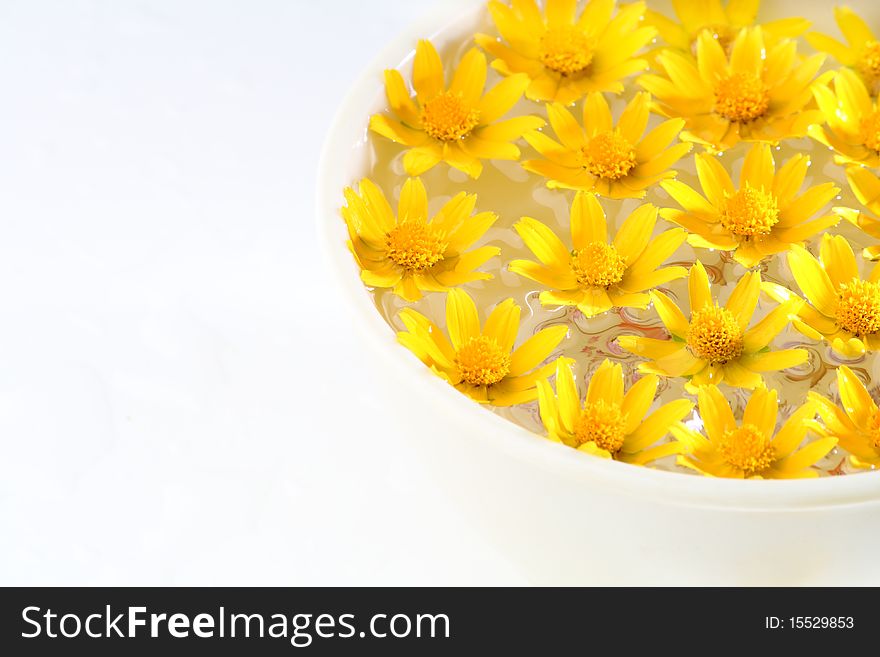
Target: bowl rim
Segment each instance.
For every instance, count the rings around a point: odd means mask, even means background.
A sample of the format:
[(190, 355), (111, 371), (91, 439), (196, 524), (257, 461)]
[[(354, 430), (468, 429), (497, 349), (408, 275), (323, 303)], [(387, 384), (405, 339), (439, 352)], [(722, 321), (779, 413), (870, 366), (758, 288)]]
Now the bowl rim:
[(600, 486), (653, 501), (680, 506), (750, 511), (813, 510), (828, 507), (880, 502), (880, 472), (867, 472), (845, 476), (800, 480), (737, 480), (698, 476), (634, 466), (586, 455), (533, 433), (463, 397), (457, 390), (435, 375), (403, 347), (398, 344), (394, 332), (374, 306), (346, 244), (347, 234), (338, 209), (343, 205), (343, 189), (358, 182), (348, 176), (352, 148), (367, 141), (368, 108), (375, 106), (378, 98), (384, 98), (383, 70), (408, 64), (418, 38), (443, 39), (442, 35), (456, 22), (476, 18), (485, 5), (484, 0), (444, 0), (388, 43), (356, 79), (335, 115), (325, 139), (317, 172), (317, 232), (326, 268), (353, 320), (353, 324), (399, 379), (407, 381), (414, 398), (420, 399), (426, 411), (445, 414), (451, 421), (500, 452), (565, 477), (584, 481), (585, 488)]

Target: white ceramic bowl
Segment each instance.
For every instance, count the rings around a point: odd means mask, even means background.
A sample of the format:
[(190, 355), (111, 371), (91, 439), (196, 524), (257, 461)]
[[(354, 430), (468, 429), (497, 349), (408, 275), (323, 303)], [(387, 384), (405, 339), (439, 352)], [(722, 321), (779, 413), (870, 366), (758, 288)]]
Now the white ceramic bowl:
[[(591, 457), (532, 434), (478, 406), (439, 379), (396, 342), (394, 333), (376, 310), (345, 245), (346, 231), (339, 214), (343, 188), (361, 178), (367, 170), (367, 125), (369, 114), (385, 109), (382, 69), (399, 65), (408, 71), (417, 38), (431, 38), (439, 45), (459, 39), (485, 20), (482, 0), (444, 0), (434, 12), (391, 43), (357, 81), (336, 117), (326, 142), (319, 171), (318, 198), (319, 232), (356, 332), (365, 342), (365, 358), (371, 359), (377, 383), (386, 387), (389, 414), (423, 452), (436, 480), (455, 499), (474, 527), (502, 549), (536, 584), (621, 585), (880, 585), (880, 472), (812, 480), (724, 480), (639, 468)], [(826, 32), (834, 30), (830, 3), (788, 3)], [(863, 14), (879, 14), (865, 1), (848, 3)]]

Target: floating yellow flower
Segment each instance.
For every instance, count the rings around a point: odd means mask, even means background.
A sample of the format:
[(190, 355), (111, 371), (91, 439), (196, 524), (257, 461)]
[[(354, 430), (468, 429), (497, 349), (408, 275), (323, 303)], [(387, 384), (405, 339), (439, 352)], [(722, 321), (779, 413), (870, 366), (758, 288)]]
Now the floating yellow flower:
[(563, 105), (556, 103), (547, 106), (548, 118), (561, 145), (538, 130), (523, 136), (546, 159), (523, 161), (523, 168), (548, 178), (547, 187), (590, 191), (612, 198), (643, 198), (647, 188), (661, 180), (674, 177), (677, 173), (669, 168), (691, 149), (690, 144), (680, 142), (670, 146), (685, 123), (680, 119), (669, 119), (645, 134), (649, 117), (650, 94), (640, 92), (631, 100), (614, 127), (608, 104), (601, 93), (590, 93), (584, 101), (583, 114), (583, 129)]
[(817, 85), (812, 89), (818, 106), (822, 110), (827, 124), (827, 128), (817, 124), (809, 127), (807, 134), (835, 151), (834, 159), (838, 164), (856, 163), (874, 167), (880, 166), (880, 109), (859, 77), (849, 69), (842, 69), (834, 75), (834, 90), (825, 85)]
[(809, 422), (810, 428), (819, 435), (829, 439), (836, 439), (842, 447), (850, 453), (850, 462), (857, 467), (880, 467), (880, 410), (869, 392), (861, 381), (848, 366), (840, 366), (837, 370), (838, 391), (842, 407), (814, 392), (807, 393), (814, 404), (823, 423)]
[[(699, 35), (704, 32), (718, 40), (726, 50), (742, 28), (754, 26), (760, 4), (759, 0), (730, 0), (724, 5), (721, 0), (673, 0), (672, 4), (679, 23), (659, 13), (651, 10), (646, 11), (646, 22), (656, 27), (660, 36), (668, 45), (681, 50), (690, 51)], [(792, 17), (760, 24), (768, 44), (775, 43), (781, 39), (797, 37), (809, 28), (810, 22), (802, 18)]]
[[(859, 166), (851, 166), (846, 168), (846, 174), (850, 187), (860, 203), (872, 213), (870, 214), (846, 207), (834, 207), (834, 211), (872, 237), (880, 239), (880, 178), (869, 169)], [(880, 244), (864, 248), (862, 252), (863, 257), (870, 260), (880, 259)]]
[(534, 116), (520, 116), (499, 121), (520, 99), (530, 79), (524, 75), (513, 75), (500, 82), (483, 95), (487, 72), (486, 57), (474, 47), (464, 55), (447, 89), (445, 82), (443, 67), (438, 53), (429, 41), (422, 40), (418, 43), (413, 65), (413, 85), (417, 94), (414, 102), (401, 75), (397, 70), (386, 70), (385, 75), (386, 93), (390, 107), (400, 120), (395, 120), (383, 114), (371, 116), (370, 127), (374, 132), (409, 147), (404, 157), (404, 167), (409, 175), (419, 175), (442, 161), (474, 178), (481, 174), (483, 159), (517, 160), (521, 153), (513, 142), (525, 132), (544, 126), (544, 120)]
[[(795, 327), (810, 338), (817, 340), (825, 339), (834, 350), (847, 357), (859, 357), (867, 350), (874, 351), (880, 350), (880, 267), (875, 266), (866, 281), (861, 278), (852, 248), (844, 237), (825, 234), (820, 245), (820, 260), (801, 247), (793, 247), (788, 256), (788, 264), (794, 278), (811, 305), (804, 304), (798, 312), (800, 320), (794, 323)], [(777, 300), (791, 299), (794, 295), (780, 286), (765, 286), (765, 290)]]
[(495, 57), (492, 66), (503, 75), (525, 74), (531, 79), (525, 94), (530, 99), (568, 104), (593, 91), (619, 93), (623, 91), (622, 79), (647, 68), (647, 60), (633, 56), (655, 36), (656, 30), (641, 24), (645, 8), (644, 2), (636, 2), (622, 7), (613, 18), (615, 0), (590, 0), (576, 20), (576, 0), (547, 0), (543, 17), (534, 0), (514, 0), (512, 6), (493, 0), (488, 5), (495, 24), (504, 41), (480, 33), (475, 37), (477, 44)]
[(815, 31), (806, 35), (807, 41), (817, 50), (830, 54), (843, 65), (851, 68), (857, 72), (869, 87), (876, 91), (880, 78), (880, 44), (869, 26), (856, 14), (846, 6), (834, 7), (835, 20), (847, 41), (847, 45), (829, 36)]
[(467, 250), (498, 218), (493, 212), (484, 212), (471, 216), (477, 196), (460, 193), (447, 202), (433, 218), (429, 220), (426, 190), (419, 178), (406, 180), (402, 188), (396, 218), (381, 189), (368, 179), (361, 180), (358, 193), (348, 187), (345, 191), (346, 205), (341, 211), (350, 232), (348, 245), (360, 268), (362, 281), (370, 287), (393, 289), (394, 293), (409, 301), (421, 299), (423, 291), (445, 291), (462, 283), (493, 278), (491, 274), (474, 271), (489, 259), (501, 253), (499, 247), (487, 246)]
[(704, 30), (697, 38), (696, 61), (690, 54), (668, 49), (657, 56), (658, 66), (666, 75), (647, 74), (639, 77), (639, 83), (655, 97), (657, 111), (667, 117), (683, 117), (686, 121), (686, 131), (680, 136), (719, 150), (726, 150), (740, 141), (758, 141), (775, 143), (783, 139), (805, 135), (809, 125), (824, 120), (820, 110), (804, 109), (812, 100), (811, 87), (814, 77), (824, 61), (824, 55), (819, 54), (802, 60), (797, 55), (795, 41), (784, 40), (766, 49), (762, 29), (757, 27), (740, 31), (732, 44), (730, 57), (726, 55), (720, 43)]
[(704, 197), (680, 181), (663, 181), (661, 185), (685, 210), (661, 210), (661, 216), (687, 229), (690, 234), (688, 239), (693, 246), (731, 251), (735, 259), (746, 267), (753, 267), (766, 256), (784, 251), (839, 222), (839, 216), (831, 213), (813, 220), (808, 220), (833, 199), (839, 190), (831, 181), (808, 189), (797, 197), (809, 165), (809, 157), (800, 154), (793, 157), (777, 170), (770, 146), (756, 143), (747, 154), (739, 178), (739, 189), (735, 188), (725, 168), (716, 157), (706, 153), (695, 155), (696, 168)]
[(571, 207), (570, 220), (572, 249), (568, 248), (550, 228), (533, 218), (524, 217), (513, 227), (540, 262), (513, 260), (509, 266), (510, 271), (552, 288), (540, 293), (541, 304), (575, 306), (588, 317), (607, 311), (614, 307), (646, 307), (650, 300), (646, 290), (686, 275), (688, 270), (678, 265), (657, 269), (685, 240), (686, 234), (682, 229), (671, 229), (651, 240), (657, 217), (657, 209), (649, 204), (639, 207), (624, 221), (612, 242), (608, 243), (608, 227), (603, 209), (593, 194), (579, 191)]
[(811, 467), (827, 455), (837, 443), (836, 438), (824, 437), (811, 442), (799, 449), (806, 435), (808, 423), (816, 414), (816, 406), (811, 401), (798, 408), (775, 433), (778, 403), (776, 390), (757, 389), (752, 392), (744, 410), (742, 422), (738, 424), (726, 399), (717, 386), (705, 386), (698, 391), (698, 408), (706, 435), (681, 424), (671, 429), (672, 435), (686, 446), (688, 454), (678, 457), (678, 463), (708, 476), (731, 478), (772, 479), (815, 478), (820, 473)]
[(591, 454), (638, 465), (642, 465), (666, 456), (681, 452), (681, 445), (675, 441), (659, 445), (655, 444), (668, 433), (670, 428), (684, 418), (693, 409), (693, 403), (684, 399), (675, 400), (661, 406), (645, 418), (655, 398), (659, 378), (648, 374), (633, 384), (625, 394), (621, 366), (605, 359), (591, 378), (582, 406), (570, 364), (560, 358), (556, 367), (556, 395), (546, 380), (538, 381), (539, 405), (541, 417), (550, 439)]
[(446, 328), (450, 339), (425, 316), (409, 308), (402, 310), (399, 315), (407, 330), (398, 334), (398, 340), (415, 354), (439, 376), (475, 401), (501, 406), (508, 406), (536, 400), (537, 396), (536, 382), (551, 375), (556, 363), (541, 366), (568, 333), (566, 326), (553, 326), (540, 330), (513, 351), (514, 344), (519, 330), (520, 307), (510, 298), (495, 307), (481, 330), (477, 309), (472, 299), (461, 289), (453, 289), (448, 293), (446, 305)]
[(803, 349), (769, 350), (770, 343), (786, 326), (803, 303), (800, 299), (792, 299), (779, 305), (753, 326), (748, 328), (757, 305), (761, 286), (759, 272), (749, 272), (738, 282), (724, 306), (719, 306), (712, 296), (712, 289), (704, 266), (698, 260), (689, 272), (688, 283), (691, 316), (689, 321), (671, 298), (658, 291), (651, 291), (650, 295), (661, 321), (672, 336), (669, 341), (629, 335), (618, 337), (618, 344), (627, 351), (653, 360), (639, 365), (640, 372), (671, 377), (690, 377), (685, 389), (692, 393), (702, 385), (726, 383), (731, 386), (753, 389), (765, 386), (761, 373), (793, 367), (806, 361), (809, 353)]

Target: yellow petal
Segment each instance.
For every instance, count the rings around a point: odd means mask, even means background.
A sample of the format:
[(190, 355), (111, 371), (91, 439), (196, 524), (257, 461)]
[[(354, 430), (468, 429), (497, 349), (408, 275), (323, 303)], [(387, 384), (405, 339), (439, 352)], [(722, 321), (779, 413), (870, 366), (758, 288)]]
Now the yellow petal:
[(442, 151), (433, 144), (429, 146), (413, 148), (407, 151), (404, 156), (404, 167), (407, 173), (411, 176), (417, 176), (432, 168), (442, 160)]
[(556, 370), (556, 384), (560, 422), (568, 433), (572, 433), (580, 413), (580, 402), (575, 377), (570, 365), (570, 361), (558, 359)]
[(769, 345), (772, 341), (787, 325), (792, 319), (796, 318), (798, 311), (804, 306), (800, 299), (794, 298), (780, 305), (775, 308), (751, 328), (745, 331), (743, 338), (744, 349), (746, 353), (754, 353)]
[[(478, 133), (481, 138), (493, 141), (498, 141), (502, 142), (515, 140), (527, 133), (538, 129), (545, 125), (544, 119), (536, 116), (517, 116), (505, 120), (487, 125), (479, 129)], [(511, 79), (506, 77), (505, 81)], [(502, 84), (503, 83), (499, 83), (496, 88)]]
[(732, 411), (725, 397), (715, 385), (708, 385), (700, 388), (697, 394), (700, 414), (707, 435), (713, 443), (719, 443), (725, 432), (736, 428), (736, 422)]
[(556, 103), (551, 103), (546, 106), (549, 121), (558, 139), (569, 149), (576, 150), (587, 144), (582, 130), (575, 119), (562, 104)]
[(837, 439), (832, 437), (817, 439), (779, 462), (777, 468), (783, 472), (795, 472), (813, 466), (833, 449), (837, 443)]
[(837, 371), (839, 392), (842, 407), (858, 428), (865, 430), (869, 429), (872, 418), (877, 410), (877, 406), (861, 381), (848, 366), (840, 366)]
[(829, 277), (820, 264), (811, 254), (801, 247), (793, 246), (788, 255), (788, 263), (794, 277), (804, 294), (821, 313), (829, 317), (835, 317), (837, 304), (837, 294)]
[(548, 25), (551, 27), (569, 26), (573, 24), (576, 8), (576, 0), (546, 0), (545, 9)]
[(530, 217), (522, 217), (520, 221), (515, 224), (514, 228), (523, 240), (526, 245), (543, 264), (553, 267), (567, 267), (571, 257), (565, 246), (552, 230), (540, 222)]
[(624, 259), (627, 265), (631, 265), (643, 252), (648, 245), (656, 223), (658, 209), (649, 203), (640, 206), (625, 219), (614, 238), (613, 243), (618, 252)]
[[(495, 306), (487, 319), (483, 329), (483, 335), (495, 338), (504, 353), (510, 353), (514, 345), (519, 329), (521, 310), (513, 299), (506, 299)], [(516, 371), (515, 375), (523, 373)]]
[(654, 400), (659, 382), (659, 378), (654, 375), (645, 375), (635, 382), (624, 395), (621, 410), (626, 416), (625, 434), (630, 434), (639, 426)]
[(628, 335), (617, 337), (617, 342), (620, 347), (625, 350), (636, 355), (651, 359), (655, 359), (668, 356), (686, 348), (684, 344), (680, 342), (672, 340), (664, 340)]
[(834, 7), (835, 20), (843, 33), (851, 45), (862, 47), (866, 42), (875, 40), (873, 33), (869, 26), (850, 8), (843, 6)]
[(637, 452), (654, 444), (669, 432), (671, 427), (685, 417), (693, 409), (693, 403), (685, 399), (678, 399), (662, 406), (645, 418), (636, 430), (625, 438), (624, 449), (628, 452)]
[(734, 316), (743, 331), (747, 328), (755, 311), (760, 293), (761, 285), (761, 278), (759, 272), (747, 272), (740, 280), (734, 288), (725, 306)]
[(607, 239), (607, 226), (605, 214), (595, 194), (584, 192), (577, 192), (572, 205), (570, 215), (571, 230), (574, 248), (580, 249), (592, 242), (600, 242), (605, 243)]
[(413, 83), (419, 102), (423, 104), (432, 99), (444, 90), (445, 83), (442, 64), (439, 55), (431, 42), (426, 40), (420, 40), (417, 45), (413, 66)]
[(617, 128), (620, 130), (622, 136), (632, 144), (638, 143), (647, 126), (649, 115), (650, 95), (645, 92), (640, 92), (635, 95), (632, 100), (628, 103), (620, 117)]
[(823, 237), (820, 247), (820, 256), (822, 264), (834, 287), (839, 287), (843, 284), (848, 283), (853, 279), (859, 278), (858, 266), (849, 242), (842, 235), (832, 236), (826, 233)]
[(691, 313), (702, 308), (707, 305), (713, 305), (713, 301), (711, 293), (711, 288), (707, 273), (702, 263), (698, 259), (691, 268), (688, 277), (688, 287)]
[(852, 66), (856, 61), (856, 55), (848, 46), (826, 35), (816, 32), (812, 32), (804, 36), (809, 44), (818, 51), (829, 53), (843, 65)]
[(594, 404), (599, 401), (620, 406), (623, 400), (624, 390), (624, 385), (621, 365), (605, 359), (591, 377), (588, 387), (586, 398), (586, 403)]
[(485, 86), (487, 71), (487, 65), (485, 55), (476, 48), (471, 48), (463, 57), (454, 74), (449, 90), (454, 93), (459, 94), (468, 106), (473, 106), (479, 103)]
[(775, 166), (769, 144), (754, 144), (745, 157), (740, 177), (740, 183), (741, 187), (748, 183), (752, 188), (768, 191), (772, 190), (774, 180)]
[[(476, 105), (480, 113), (480, 124), (485, 125), (495, 122), (513, 108), (522, 96), (529, 84), (529, 77), (525, 74), (515, 74), (505, 78), (489, 90)], [(521, 135), (524, 130), (515, 136)]]
[(408, 125), (414, 127), (418, 126), (420, 122), (419, 113), (410, 96), (410, 93), (400, 72), (394, 69), (388, 69), (384, 73), (386, 96), (392, 111)]
[(541, 330), (527, 340), (511, 354), (510, 374), (514, 376), (518, 376), (527, 372), (536, 367), (549, 357), (551, 353), (565, 337), (568, 331), (568, 326), (561, 325), (548, 327)]
[(609, 106), (602, 93), (594, 92), (587, 95), (584, 100), (583, 115), (584, 128), (589, 136), (593, 136), (597, 133), (611, 131), (613, 128), (612, 118)]
[(674, 302), (665, 294), (656, 290), (652, 290), (649, 294), (656, 310), (661, 320), (669, 332), (673, 335), (685, 340), (688, 331), (689, 325), (688, 321), (682, 312)]
[(776, 390), (758, 389), (752, 392), (744, 410), (743, 423), (753, 424), (766, 436), (773, 436), (776, 427), (778, 398)]
[(426, 222), (428, 215), (427, 193), (424, 186), (419, 178), (408, 178), (402, 188), (398, 205), (398, 222), (411, 221), (415, 221)]
[(704, 193), (711, 203), (717, 207), (722, 207), (728, 195), (733, 195), (736, 191), (729, 175), (724, 167), (716, 157), (706, 153), (702, 153), (695, 156), (695, 162), (700, 183)]
[(449, 291), (447, 295), (446, 312), (447, 331), (455, 349), (459, 349), (472, 337), (477, 337), (481, 335), (478, 314), (475, 303), (467, 293), (459, 289), (455, 288)]

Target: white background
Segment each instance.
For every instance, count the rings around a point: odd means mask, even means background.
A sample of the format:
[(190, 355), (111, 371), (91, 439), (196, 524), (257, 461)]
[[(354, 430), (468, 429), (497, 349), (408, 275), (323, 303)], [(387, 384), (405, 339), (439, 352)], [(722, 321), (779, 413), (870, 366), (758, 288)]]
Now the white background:
[(389, 401), (371, 393), (371, 372), (365, 369), (316, 244), (314, 197), (316, 162), (330, 120), (351, 82), (385, 42), (423, 12), (435, 0), (185, 0), (2, 1), (0, 9), (0, 397), (0, 584), (286, 584), (518, 584), (522, 578), (496, 551), (481, 542), (426, 480), (404, 437), (388, 430)]

